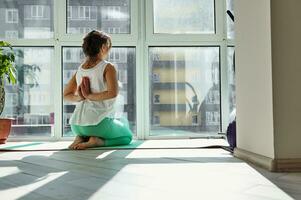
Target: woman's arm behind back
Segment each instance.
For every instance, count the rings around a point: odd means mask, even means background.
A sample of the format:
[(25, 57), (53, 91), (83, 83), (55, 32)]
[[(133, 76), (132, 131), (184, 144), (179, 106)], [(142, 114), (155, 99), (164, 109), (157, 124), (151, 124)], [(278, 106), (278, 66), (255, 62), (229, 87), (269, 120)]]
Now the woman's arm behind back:
[(76, 75), (75, 73), (64, 89), (63, 95), (65, 100), (72, 102), (78, 102), (84, 99), (79, 96), (80, 95), (75, 95), (75, 94), (77, 90)]

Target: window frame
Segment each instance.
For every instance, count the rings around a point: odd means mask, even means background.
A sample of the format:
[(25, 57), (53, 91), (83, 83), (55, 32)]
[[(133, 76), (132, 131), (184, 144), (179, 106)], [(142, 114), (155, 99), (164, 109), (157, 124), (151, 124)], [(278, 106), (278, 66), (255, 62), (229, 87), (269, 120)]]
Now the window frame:
[[(6, 8), (5, 11), (5, 23), (10, 24), (18, 24), (19, 22), (19, 10), (14, 8)], [(13, 18), (11, 21), (9, 18), (9, 14), (11, 11), (12, 17)], [(16, 12), (16, 20), (14, 21), (14, 15)]]
[[(148, 97), (148, 99), (144, 99), (144, 103), (149, 106), (145, 106), (145, 116), (143, 116), (145, 119), (145, 127), (144, 131), (147, 132), (144, 139), (174, 139), (201, 138), (206, 137), (217, 138), (222, 137), (218, 133), (214, 134), (211, 132), (203, 132), (200, 134), (187, 131), (179, 131), (182, 133), (175, 133), (168, 135), (165, 131), (161, 130), (156, 130), (152, 132), (151, 127), (151, 103), (155, 104), (154, 100), (151, 96), (151, 89), (150, 82), (151, 84), (150, 76), (148, 76), (143, 80), (147, 81), (148, 85), (144, 92), (145, 92), (143, 96)], [(172, 43), (168, 42), (163, 42), (165, 43), (158, 45), (156, 42), (156, 45), (148, 45), (148, 49), (154, 47), (181, 47), (185, 48), (194, 47), (210, 47), (219, 48), (219, 74), (220, 78), (219, 85), (220, 94), (223, 94), (225, 91), (223, 90), (221, 77), (223, 76), (224, 71), (222, 63), (223, 63), (222, 54), (222, 48), (221, 44), (217, 42), (213, 44), (212, 42), (202, 42), (195, 43), (197, 42), (181, 42), (176, 45)], [(227, 124), (227, 115), (224, 116), (223, 109), (224, 105), (221, 96), (223, 95), (220, 95), (220, 132), (224, 132), (223, 131), (225, 127), (223, 120), (224, 117)], [(151, 74), (151, 68), (149, 65), (149, 53), (146, 61), (147, 65), (145, 65), (148, 69), (148, 74)]]
[[(215, 20), (216, 34), (164, 34), (154, 33), (153, 28), (153, 1), (146, 0), (145, 2), (145, 33), (144, 54), (148, 56), (144, 60), (145, 74), (149, 74), (151, 73), (149, 65), (148, 52), (149, 47), (191, 47), (198, 46), (196, 47), (208, 46), (220, 46), (220, 58), (219, 62), (220, 66), (220, 105), (221, 109), (220, 114), (220, 122), (221, 132), (225, 132), (229, 122), (229, 108), (228, 91), (229, 89), (227, 85), (228, 81), (227, 66), (227, 45), (231, 44), (234, 45), (234, 40), (229, 41), (227, 37), (226, 6), (226, 0), (215, 0)], [(143, 101), (145, 108), (145, 113), (148, 113), (144, 116), (144, 127), (143, 131), (146, 133), (143, 139), (158, 139), (181, 138), (220, 137), (219, 133), (215, 135), (209, 133), (195, 134), (188, 132), (174, 136), (174, 133), (170, 136), (166, 135), (151, 135), (151, 130), (150, 107), (151, 103), (150, 92), (150, 86), (144, 88), (144, 97)], [(144, 82), (150, 85), (150, 76), (144, 76)]]
[[(43, 5), (30, 5), (31, 15), (31, 19), (43, 19), (45, 14), (45, 6)], [(34, 16), (34, 9), (36, 13), (35, 14)], [(41, 11), (41, 15), (38, 14), (40, 14), (39, 11)]]
[[(153, 12), (154, 8), (153, 4), (153, 0), (148, 0), (150, 1), (146, 1), (146, 7), (149, 9), (146, 9), (146, 37), (148, 41), (153, 42), (159, 41), (163, 42), (167, 41), (174, 42), (178, 41), (189, 42), (193, 41), (194, 42), (218, 41), (222, 40), (224, 35), (223, 32), (223, 18), (221, 13), (224, 7), (223, 4), (222, 0), (213, 0), (215, 9), (214, 13), (215, 21), (215, 34), (174, 34), (158, 33), (154, 33), (154, 19)], [(189, 35), (189, 37), (186, 36)]]
[[(49, 135), (31, 136), (10, 136), (9, 141), (37, 141), (41, 140), (48, 141), (56, 141), (60, 139), (55, 137), (56, 127), (56, 121), (54, 121), (54, 125), (55, 126), (51, 127), (51, 133), (50, 131)], [(41, 48), (48, 48), (53, 50), (54, 54), (53, 53), (53, 58), (55, 59), (55, 50), (54, 46), (50, 45), (46, 45), (40, 44), (41, 45), (36, 44), (36, 45), (33, 44), (31, 45), (27, 43), (25, 44), (19, 43), (21, 42), (16, 42), (16, 46), (13, 42), (9, 42), (11, 43), (13, 48), (30, 48), (34, 47)], [(54, 109), (53, 110), (54, 115), (56, 116), (56, 109), (55, 98), (54, 96), (53, 105)], [(17, 126), (20, 127), (25, 127), (28, 125), (24, 124), (21, 124)], [(15, 120), (19, 121), (19, 118), (14, 116), (11, 116), (11, 118), (15, 118)], [(41, 127), (48, 126), (47, 124), (45, 125), (40, 125)], [(35, 123), (31, 126), (36, 127)], [(56, 62), (54, 61), (53, 63), (55, 66)], [(14, 40), (16, 41), (20, 40), (18, 39), (19, 40)], [(44, 94), (45, 92), (41, 93)], [(31, 120), (32, 118), (28, 119)], [(28, 39), (31, 40), (33, 39)]]
[[(229, 104), (228, 97), (227, 46), (234, 46), (234, 40), (227, 40), (226, 21), (226, 0), (215, 0), (216, 34), (212, 35), (198, 35), (189, 34), (188, 38), (186, 34), (179, 34), (175, 35), (167, 34), (153, 34), (153, 8), (151, 0), (131, 0), (130, 9), (131, 16), (130, 23), (130, 34), (111, 34), (113, 42), (113, 46), (120, 47), (135, 47), (136, 57), (136, 125), (137, 139), (156, 139), (206, 137), (221, 137), (217, 134), (215, 135), (202, 133), (197, 135), (188, 132), (184, 134), (175, 136), (170, 136), (150, 135), (150, 86), (149, 47), (169, 47), (178, 46), (182, 47), (207, 46), (220, 46), (220, 66), (221, 114), (222, 131), (224, 132), (228, 124)], [(82, 35), (78, 34), (67, 34), (67, 22), (68, 18), (67, 7), (67, 0), (53, 0), (53, 15), (54, 31), (53, 38), (47, 39), (5, 39), (14, 46), (44, 47), (47, 46), (54, 48), (54, 64), (56, 68), (54, 76), (53, 84), (56, 94), (54, 98), (54, 110), (55, 114), (54, 121), (54, 134), (52, 137), (42, 138), (40, 136), (34, 137), (15, 137), (9, 139), (15, 141), (26, 140), (31, 141), (45, 139), (50, 141), (65, 140), (70, 141), (74, 138), (62, 136), (63, 124), (63, 100), (62, 95), (63, 71), (62, 48), (68, 46), (81, 46), (82, 40)]]
[[(131, 42), (130, 46), (135, 45), (137, 44), (138, 36), (138, 23), (140, 23), (139, 16), (138, 12), (139, 12), (138, 8), (141, 1), (137, 0), (129, 0), (130, 2), (130, 33), (121, 33), (115, 34), (117, 33), (110, 34), (112, 38), (113, 41), (119, 43), (123, 43), (124, 41)], [(67, 6), (68, 8), (67, 1), (69, 0), (61, 0), (61, 2), (57, 2), (62, 6), (59, 8), (61, 13), (65, 20), (61, 20), (58, 25), (59, 27), (59, 38), (60, 38), (64, 41), (74, 41), (74, 42), (82, 40), (83, 35), (81, 34), (68, 34), (67, 31), (67, 25), (68, 17)], [(59, 0), (54, 0), (57, 1)], [(105, 6), (108, 7), (110, 6)], [(90, 15), (91, 17), (91, 12)]]

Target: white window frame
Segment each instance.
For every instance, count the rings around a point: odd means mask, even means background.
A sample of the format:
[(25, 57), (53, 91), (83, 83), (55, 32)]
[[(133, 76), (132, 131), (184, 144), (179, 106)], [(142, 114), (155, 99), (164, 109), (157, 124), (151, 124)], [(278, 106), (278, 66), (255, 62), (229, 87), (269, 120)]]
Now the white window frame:
[[(89, 6), (80, 6), (76, 7), (78, 8), (78, 18), (82, 20), (89, 20), (91, 17), (91, 7)], [(86, 11), (88, 11), (88, 16), (86, 16)], [(81, 12), (82, 11), (84, 12)]]
[[(43, 5), (32, 5), (30, 6), (31, 14), (31, 18), (34, 19), (39, 19), (44, 18), (45, 12), (45, 6)], [(34, 13), (34, 9), (35, 11), (37, 13)], [(40, 12), (41, 10), (41, 14)]]
[[(181, 34), (177, 35), (161, 34), (153, 34), (152, 0), (131, 0), (130, 7), (130, 34), (111, 34), (114, 47), (135, 47), (136, 57), (136, 130), (138, 139), (155, 139), (203, 137), (209, 136), (204, 133), (196, 135), (189, 132), (181, 135), (174, 136), (152, 135), (150, 128), (150, 104), (152, 100), (150, 97), (150, 83), (149, 54), (148, 49), (151, 47), (166, 47), (181, 46), (186, 47), (193, 46), (220, 46), (220, 52), (221, 93), (222, 121), (222, 131), (225, 131), (228, 121), (229, 108), (228, 87), (227, 54), (227, 46), (234, 46), (234, 40), (227, 40), (226, 23), (226, 0), (215, 0), (216, 12), (216, 34), (212, 35), (192, 34), (187, 35)], [(82, 34), (67, 34), (66, 30), (67, 20), (67, 0), (53, 0), (54, 4), (54, 38), (50, 39), (7, 39), (14, 46), (45, 46), (54, 48), (54, 53), (55, 65), (53, 85), (57, 95), (54, 98), (54, 107), (55, 119), (53, 130), (50, 137), (21, 137), (11, 138), (11, 140), (71, 140), (74, 138), (62, 137), (63, 123), (62, 93), (63, 89), (61, 85), (63, 81), (61, 72), (63, 71), (62, 66), (62, 47), (80, 47), (82, 43)]]
[(146, 9), (146, 37), (148, 41), (153, 42), (158, 42), (171, 41), (175, 42), (180, 40), (182, 42), (213, 42), (222, 41), (224, 37), (224, 28), (223, 30), (224, 25), (223, 21), (224, 17), (222, 15), (223, 9), (224, 11), (225, 0), (214, 0), (215, 2), (215, 34), (170, 34), (154, 33), (154, 30), (153, 26), (147, 26), (150, 24), (154, 24), (153, 15), (153, 2), (154, 1), (150, 0), (146, 2), (146, 6), (150, 9)]
[[(19, 13), (18, 9), (8, 8), (9, 9), (5, 9), (5, 22), (9, 24), (12, 24), (19, 23)], [(12, 13), (12, 17), (13, 19), (9, 19), (9, 15), (10, 11)], [(14, 19), (14, 15), (15, 13), (16, 15), (16, 19)]]

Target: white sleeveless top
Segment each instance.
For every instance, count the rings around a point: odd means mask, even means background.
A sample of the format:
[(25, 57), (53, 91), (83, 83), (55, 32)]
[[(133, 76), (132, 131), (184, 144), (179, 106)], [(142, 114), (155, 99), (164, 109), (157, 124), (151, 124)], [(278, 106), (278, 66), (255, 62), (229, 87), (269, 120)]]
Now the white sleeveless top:
[[(106, 117), (114, 116), (114, 106), (116, 98), (104, 100), (98, 101), (92, 101), (86, 99), (80, 102), (78, 102), (69, 122), (70, 124), (86, 126), (89, 125), (95, 125), (102, 121)], [(104, 77), (104, 72), (105, 68), (109, 61), (102, 60), (97, 65), (92, 68), (88, 69), (83, 69), (81, 64), (79, 67), (76, 74), (76, 82), (79, 86), (82, 80), (82, 77), (87, 76), (90, 80), (90, 87), (92, 93), (97, 93), (102, 92), (107, 90), (107, 86)]]

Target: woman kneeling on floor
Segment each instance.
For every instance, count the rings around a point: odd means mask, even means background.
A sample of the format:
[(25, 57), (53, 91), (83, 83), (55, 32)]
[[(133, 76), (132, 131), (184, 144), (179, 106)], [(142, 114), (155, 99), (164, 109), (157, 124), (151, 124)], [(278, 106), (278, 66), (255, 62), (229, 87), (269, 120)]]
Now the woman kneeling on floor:
[(111, 40), (110, 36), (103, 32), (93, 30), (84, 37), (82, 48), (86, 57), (84, 62), (79, 67), (67, 85), (64, 90), (64, 99), (71, 102), (77, 102), (76, 107), (70, 119), (71, 128), (73, 133), (77, 135), (74, 141), (69, 147), (71, 149), (77, 149), (79, 150), (93, 147), (104, 146), (126, 145), (130, 143), (132, 139), (132, 132), (130, 131), (128, 122), (125, 118), (119, 119), (114, 119), (114, 106), (118, 92), (117, 70), (113, 64), (105, 60), (112, 46)]

